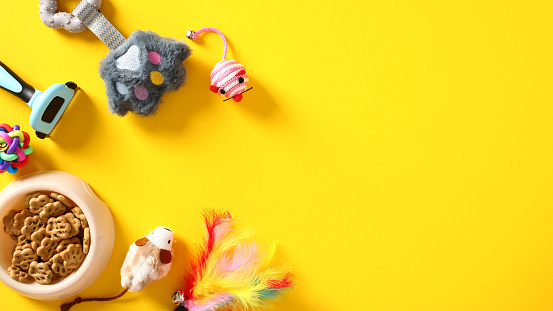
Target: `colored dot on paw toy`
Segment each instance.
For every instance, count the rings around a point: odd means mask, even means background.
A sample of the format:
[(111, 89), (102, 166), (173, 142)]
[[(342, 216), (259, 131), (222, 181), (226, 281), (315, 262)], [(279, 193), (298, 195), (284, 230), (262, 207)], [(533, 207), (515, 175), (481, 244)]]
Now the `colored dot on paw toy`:
[(153, 84), (158, 85), (159, 85), (163, 84), (164, 80), (163, 76), (160, 72), (156, 71), (152, 71), (151, 73), (150, 71), (150, 77)]
[(30, 140), (30, 136), (25, 132), (20, 130), (19, 124), (12, 127), (6, 124), (0, 124), (0, 173), (7, 172), (13, 174), (17, 172), (19, 168), (26, 166), (29, 160), (28, 155), (32, 153), (33, 149), (29, 144)]
[(116, 89), (120, 94), (125, 95), (128, 93), (127, 87), (122, 83), (120, 82), (116, 82)]
[(148, 54), (150, 60), (152, 64), (157, 65), (161, 62), (161, 57), (158, 53), (154, 51), (150, 51)]
[(136, 97), (140, 100), (145, 100), (148, 98), (149, 94), (147, 89), (141, 86), (138, 86), (134, 88), (134, 92)]

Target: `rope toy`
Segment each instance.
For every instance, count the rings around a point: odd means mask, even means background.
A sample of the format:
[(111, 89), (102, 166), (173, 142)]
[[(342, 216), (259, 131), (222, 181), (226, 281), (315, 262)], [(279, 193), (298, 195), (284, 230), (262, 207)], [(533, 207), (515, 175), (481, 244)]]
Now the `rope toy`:
[(33, 148), (29, 145), (30, 141), (30, 137), (28, 133), (21, 131), (19, 125), (14, 125), (14, 128), (6, 124), (0, 124), (0, 173), (8, 172), (9, 173), (14, 174), (21, 168), (27, 165), (29, 160), (28, 155), (33, 152)]
[(243, 93), (253, 88), (247, 89), (249, 78), (245, 67), (240, 63), (235, 60), (227, 59), (227, 42), (225, 37), (222, 32), (215, 28), (207, 27), (196, 31), (188, 30), (186, 37), (192, 40), (196, 40), (201, 33), (206, 32), (215, 32), (221, 37), (224, 47), (222, 60), (215, 65), (211, 73), (211, 83), (210, 90), (215, 93), (219, 94), (223, 97), (228, 98), (224, 101), (232, 99), (236, 102), (240, 102), (243, 98)]
[(43, 24), (53, 29), (58, 29), (63, 28), (68, 31), (74, 33), (82, 32), (86, 30), (86, 26), (78, 19), (67, 12), (58, 12), (58, 7), (57, 0), (52, 1), (50, 0), (41, 0), (39, 4), (39, 14)]

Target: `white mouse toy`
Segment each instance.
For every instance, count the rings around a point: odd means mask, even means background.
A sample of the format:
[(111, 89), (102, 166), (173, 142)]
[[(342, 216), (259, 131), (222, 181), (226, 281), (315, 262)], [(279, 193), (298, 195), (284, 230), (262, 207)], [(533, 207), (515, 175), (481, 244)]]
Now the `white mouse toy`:
[(83, 302), (98, 301), (109, 301), (122, 297), (127, 291), (136, 292), (140, 291), (150, 283), (166, 276), (170, 270), (173, 253), (172, 247), (174, 234), (172, 230), (166, 227), (157, 227), (148, 235), (139, 239), (130, 246), (121, 269), (121, 285), (124, 289), (121, 293), (115, 296), (107, 298), (84, 298), (78, 297), (72, 302), (62, 304), (59, 308), (63, 311), (67, 311), (76, 304)]
[(171, 267), (173, 236), (173, 231), (165, 227), (157, 227), (151, 234), (138, 240), (130, 246), (121, 270), (121, 286), (131, 292), (136, 292), (140, 291), (151, 282), (157, 280), (166, 276)]

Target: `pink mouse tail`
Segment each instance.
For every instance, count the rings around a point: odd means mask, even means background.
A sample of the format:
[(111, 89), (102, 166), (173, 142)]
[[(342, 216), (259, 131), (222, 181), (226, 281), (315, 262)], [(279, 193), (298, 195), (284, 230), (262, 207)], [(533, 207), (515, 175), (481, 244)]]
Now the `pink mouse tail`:
[(223, 42), (224, 48), (222, 59), (223, 60), (227, 59), (226, 58), (227, 52), (227, 42), (225, 37), (222, 32), (215, 28), (211, 27), (205, 27), (207, 28), (203, 28), (196, 31), (188, 31), (187, 36), (188, 38), (192, 40), (196, 40), (201, 33), (206, 32), (214, 32), (218, 34), (221, 38)]

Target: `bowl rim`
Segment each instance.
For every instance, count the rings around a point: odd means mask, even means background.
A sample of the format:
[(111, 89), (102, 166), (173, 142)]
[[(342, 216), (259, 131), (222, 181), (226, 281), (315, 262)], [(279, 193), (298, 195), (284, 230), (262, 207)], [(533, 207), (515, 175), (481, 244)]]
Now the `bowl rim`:
[[(41, 300), (53, 300), (62, 299), (76, 294), (90, 286), (103, 272), (110, 260), (113, 252), (115, 236), (115, 229), (112, 216), (108, 206), (96, 196), (88, 184), (79, 178), (66, 172), (56, 171), (40, 171), (23, 176), (13, 181), (0, 191), (0, 213), (3, 218), (13, 206), (6, 201), (15, 196), (24, 198), (27, 194), (39, 191), (60, 193), (67, 197), (80, 208), (87, 218), (89, 224), (91, 239), (91, 243), (89, 252), (77, 270), (53, 284), (42, 285), (35, 282), (29, 283), (22, 283), (12, 279), (0, 262), (0, 280), (17, 292), (31, 298)], [(63, 183), (43, 183), (50, 178), (55, 177), (71, 183), (79, 189), (64, 188)], [(97, 223), (96, 216), (107, 217), (108, 222)], [(101, 261), (105, 261), (102, 267), (98, 267)], [(100, 256), (105, 256), (104, 260), (101, 260)]]

